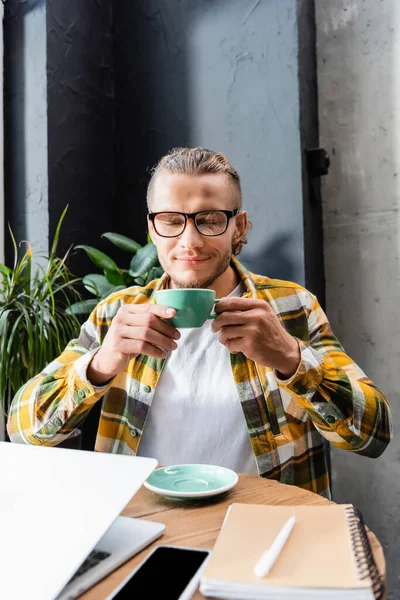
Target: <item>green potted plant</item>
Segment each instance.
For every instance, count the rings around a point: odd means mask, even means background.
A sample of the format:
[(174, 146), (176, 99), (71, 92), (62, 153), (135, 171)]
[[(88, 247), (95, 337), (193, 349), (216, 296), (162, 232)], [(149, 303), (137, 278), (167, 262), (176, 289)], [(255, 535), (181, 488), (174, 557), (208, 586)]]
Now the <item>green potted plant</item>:
[(95, 298), (78, 302), (68, 307), (67, 312), (71, 314), (86, 315), (92, 311), (100, 300), (107, 297), (112, 293), (134, 285), (146, 285), (152, 280), (161, 276), (163, 272), (159, 262), (156, 248), (149, 238), (147, 244), (142, 246), (130, 238), (116, 233), (108, 232), (101, 235), (115, 246), (129, 254), (126, 268), (119, 267), (113, 259), (103, 252), (91, 246), (79, 245), (74, 249), (83, 249), (94, 264), (103, 273), (91, 273), (82, 278), (82, 282), (85, 287)]
[(18, 246), (10, 228), (10, 233), (14, 250), (14, 262), (12, 268), (0, 263), (0, 412), (6, 415), (13, 396), (24, 383), (39, 372), (58, 355), (62, 352), (68, 341), (79, 334), (80, 322), (74, 314), (66, 313), (65, 309), (75, 300), (80, 297), (76, 287), (80, 280), (71, 274), (66, 264), (69, 251), (60, 259), (56, 254), (61, 226), (68, 208), (67, 206), (60, 217), (49, 256), (39, 252), (34, 264), (30, 242), (22, 242), (18, 245), (26, 244), (26, 251), (19, 257)]

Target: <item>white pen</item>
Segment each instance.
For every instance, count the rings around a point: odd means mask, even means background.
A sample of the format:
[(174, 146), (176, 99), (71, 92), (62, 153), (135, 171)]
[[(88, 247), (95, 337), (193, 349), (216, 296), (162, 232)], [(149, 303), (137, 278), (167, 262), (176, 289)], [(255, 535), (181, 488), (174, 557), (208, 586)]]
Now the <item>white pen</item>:
[(272, 544), (262, 555), (255, 566), (254, 571), (255, 575), (259, 577), (264, 577), (268, 574), (283, 548), (290, 535), (295, 523), (295, 517), (291, 516), (280, 531)]

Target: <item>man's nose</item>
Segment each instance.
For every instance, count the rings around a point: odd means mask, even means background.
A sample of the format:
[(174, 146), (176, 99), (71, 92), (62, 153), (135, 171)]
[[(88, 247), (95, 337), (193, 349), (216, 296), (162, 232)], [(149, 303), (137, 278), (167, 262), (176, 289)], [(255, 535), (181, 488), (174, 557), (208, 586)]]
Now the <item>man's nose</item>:
[(184, 232), (180, 235), (180, 245), (184, 247), (190, 248), (201, 247), (204, 245), (204, 240), (202, 235), (198, 231), (194, 223), (193, 219), (188, 219), (186, 225)]

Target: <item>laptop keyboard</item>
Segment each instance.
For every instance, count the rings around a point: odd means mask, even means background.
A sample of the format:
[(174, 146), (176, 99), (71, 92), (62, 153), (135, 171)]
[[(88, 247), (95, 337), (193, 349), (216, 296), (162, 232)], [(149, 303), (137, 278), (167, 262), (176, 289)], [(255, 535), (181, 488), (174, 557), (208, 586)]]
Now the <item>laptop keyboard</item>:
[(109, 557), (111, 554), (103, 551), (93, 550), (74, 575), (69, 582), (70, 583), (80, 576), (94, 567), (98, 564), (103, 560)]

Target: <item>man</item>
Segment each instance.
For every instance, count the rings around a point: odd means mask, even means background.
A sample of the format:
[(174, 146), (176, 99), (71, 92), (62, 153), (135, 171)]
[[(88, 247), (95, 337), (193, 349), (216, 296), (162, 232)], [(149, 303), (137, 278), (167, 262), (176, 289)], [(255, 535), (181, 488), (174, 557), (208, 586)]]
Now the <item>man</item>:
[[(344, 352), (315, 296), (297, 284), (251, 274), (235, 258), (244, 243), (249, 224), (242, 203), (240, 177), (223, 154), (200, 148), (181, 148), (162, 158), (154, 171), (148, 188), (149, 230), (165, 274), (145, 287), (134, 287), (116, 293), (100, 303), (83, 326), (79, 339), (71, 342), (62, 354), (17, 393), (10, 411), (8, 431), (12, 441), (50, 445), (62, 442), (82, 421), (96, 402), (103, 400), (96, 445), (98, 451), (154, 456), (162, 465), (197, 462), (219, 464), (240, 472), (255, 473), (329, 496), (325, 439), (341, 448), (372, 457), (380, 456), (391, 439), (391, 417), (387, 399)], [(155, 290), (166, 288), (211, 288), (221, 300), (216, 306), (217, 318), (198, 329), (176, 330), (169, 321), (175, 310), (154, 304)]]

